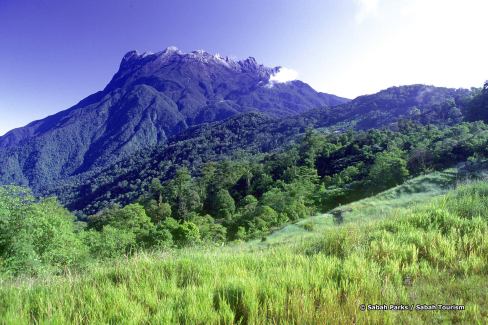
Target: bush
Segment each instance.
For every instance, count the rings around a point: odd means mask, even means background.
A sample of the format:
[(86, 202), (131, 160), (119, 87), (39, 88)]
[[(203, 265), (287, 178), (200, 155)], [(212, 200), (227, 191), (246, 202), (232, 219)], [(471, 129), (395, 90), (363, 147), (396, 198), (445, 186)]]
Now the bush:
[(193, 223), (198, 227), (200, 235), (202, 241), (210, 243), (221, 243), (226, 241), (227, 235), (227, 229), (220, 224), (215, 223), (214, 219), (209, 215), (201, 216), (197, 214), (193, 214), (188, 220)]
[(87, 256), (88, 251), (75, 229), (73, 216), (54, 199), (36, 200), (29, 190), (23, 188), (7, 186), (9, 187), (0, 187), (0, 260), (4, 260), (0, 267), (8, 273), (17, 274), (37, 274), (44, 271), (60, 272), (63, 268), (79, 265)]
[(90, 218), (90, 227), (100, 230), (103, 230), (106, 226), (110, 226), (123, 232), (129, 232), (133, 234), (137, 244), (142, 247), (144, 246), (148, 246), (151, 240), (149, 236), (154, 229), (154, 225), (151, 220), (147, 215), (143, 205), (137, 204), (130, 204), (124, 207), (125, 208), (114, 207), (105, 211), (99, 215), (94, 216)]
[(101, 259), (106, 259), (113, 258), (125, 255), (129, 255), (137, 248), (135, 234), (130, 231), (116, 228), (110, 225), (106, 225), (101, 232), (91, 230), (87, 232), (85, 239), (93, 257)]
[(200, 242), (200, 235), (199, 228), (195, 224), (191, 222), (186, 221), (181, 224), (176, 229), (173, 235), (176, 243), (179, 247), (186, 246), (191, 246), (196, 244)]

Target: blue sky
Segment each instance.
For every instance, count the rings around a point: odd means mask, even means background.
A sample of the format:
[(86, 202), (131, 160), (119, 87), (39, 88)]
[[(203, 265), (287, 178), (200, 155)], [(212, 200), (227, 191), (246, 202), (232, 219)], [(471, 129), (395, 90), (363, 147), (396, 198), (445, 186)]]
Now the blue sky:
[(423, 83), (453, 87), (480, 86), (488, 77), (488, 46), (483, 35), (486, 31), (485, 17), (488, 7), (486, 0), (276, 0), (180, 0), (176, 1), (154, 0), (91, 0), (77, 1), (55, 0), (0, 0), (0, 134), (69, 107), (90, 94), (103, 88), (116, 71), (123, 55), (131, 49), (156, 52), (173, 44), (185, 52), (198, 49), (238, 58), (254, 56), (258, 61), (267, 65), (288, 67), (290, 74), (310, 84), (318, 90), (352, 98), (362, 94), (372, 93), (393, 85)]

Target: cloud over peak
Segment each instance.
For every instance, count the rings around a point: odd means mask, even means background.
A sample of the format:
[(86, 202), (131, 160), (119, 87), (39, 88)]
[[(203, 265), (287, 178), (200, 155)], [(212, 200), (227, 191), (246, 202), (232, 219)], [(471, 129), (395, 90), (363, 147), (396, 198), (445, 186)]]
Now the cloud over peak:
[(271, 85), (278, 83), (285, 83), (290, 81), (297, 80), (298, 76), (299, 75), (297, 71), (289, 68), (284, 67), (280, 67), (278, 71), (270, 77), (269, 82), (270, 86)]

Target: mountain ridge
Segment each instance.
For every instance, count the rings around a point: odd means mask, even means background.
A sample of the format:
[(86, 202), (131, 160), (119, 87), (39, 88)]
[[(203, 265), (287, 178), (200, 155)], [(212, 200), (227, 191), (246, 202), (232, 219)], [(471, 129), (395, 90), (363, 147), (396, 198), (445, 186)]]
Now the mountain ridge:
[[(192, 170), (197, 170), (204, 162), (217, 161), (242, 154), (253, 155), (282, 150), (295, 141), (308, 129), (321, 129), (325, 132), (344, 132), (351, 129), (362, 130), (385, 128), (395, 130), (401, 128), (404, 121), (421, 124), (431, 124), (442, 127), (459, 123), (462, 119), (463, 99), (471, 92), (461, 89), (440, 88), (422, 85), (408, 85), (410, 86), (391, 87), (376, 94), (363, 96), (348, 103), (331, 108), (315, 109), (299, 115), (279, 119), (275, 119), (260, 113), (249, 113), (237, 115), (222, 121), (218, 121), (194, 126), (169, 139), (165, 145), (158, 146), (117, 163), (104, 170), (100, 170), (90, 175), (81, 175), (75, 180), (62, 181), (55, 189), (45, 191), (43, 195), (56, 195), (72, 210), (96, 213), (103, 205), (97, 208), (91, 204), (110, 201), (126, 204), (136, 199), (149, 185), (154, 177), (163, 181), (171, 178), (179, 167), (185, 166)], [(410, 114), (413, 104), (417, 111), (415, 115)], [(428, 92), (431, 96), (417, 96)], [(130, 185), (121, 188), (122, 182)]]

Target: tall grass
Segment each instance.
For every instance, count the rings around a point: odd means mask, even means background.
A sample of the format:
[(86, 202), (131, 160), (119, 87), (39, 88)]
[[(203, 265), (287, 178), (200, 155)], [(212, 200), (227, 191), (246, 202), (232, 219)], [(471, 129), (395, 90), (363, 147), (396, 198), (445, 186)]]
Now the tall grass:
[[(444, 194), (453, 189), (458, 181), (458, 170), (453, 168), (434, 172), (411, 179), (400, 185), (371, 197), (370, 197), (342, 206), (336, 208), (331, 212), (340, 211), (342, 223), (359, 223), (368, 222), (375, 219), (379, 219), (388, 218), (402, 210), (410, 210), (412, 206), (422, 204), (430, 201), (435, 197)], [(265, 244), (258, 241), (252, 243), (259, 246), (277, 245), (281, 245), (285, 242), (301, 240), (308, 240), (316, 236), (318, 232), (328, 229), (335, 225), (337, 222), (330, 212), (328, 213), (308, 218), (286, 226), (268, 236)]]
[[(6, 324), (40, 323), (59, 324), (154, 324), (326, 324), (330, 323), (353, 324), (451, 323), (483, 324), (488, 322), (488, 183), (478, 183), (463, 186), (432, 202), (409, 210), (392, 211), (390, 217), (370, 222), (332, 227), (307, 241), (266, 249), (258, 249), (253, 246), (240, 246), (217, 249), (190, 249), (158, 254), (143, 254), (127, 260), (119, 260), (109, 265), (93, 265), (85, 273), (58, 277), (5, 281), (0, 286), (0, 320)], [(465, 311), (360, 311), (360, 304), (400, 304), (454, 304), (465, 305)]]

